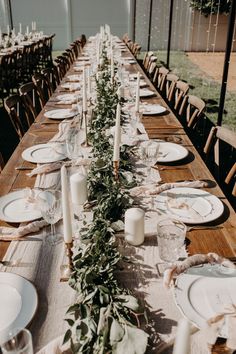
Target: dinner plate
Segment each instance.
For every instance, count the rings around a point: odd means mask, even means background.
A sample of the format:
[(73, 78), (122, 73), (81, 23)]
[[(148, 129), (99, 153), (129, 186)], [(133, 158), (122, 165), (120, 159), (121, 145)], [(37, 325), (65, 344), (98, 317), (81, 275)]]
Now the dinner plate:
[(69, 109), (54, 109), (56, 110), (51, 110), (44, 113), (44, 115), (46, 118), (55, 119), (64, 119), (73, 118), (76, 114), (77, 113), (73, 110)]
[[(137, 73), (132, 73), (134, 74), (130, 74), (129, 77), (131, 80), (136, 80), (138, 75)], [(140, 73), (140, 78), (144, 78), (145, 77), (141, 74)]]
[(16, 223), (23, 222), (27, 222), (35, 220), (41, 218), (41, 212), (35, 208), (35, 204), (28, 201), (27, 189), (23, 189), (21, 190), (17, 190), (0, 197), (0, 220)]
[(174, 143), (162, 141), (159, 141), (160, 145), (159, 150), (159, 156), (156, 162), (167, 163), (178, 161), (186, 157), (188, 154), (189, 153), (187, 149), (181, 145)]
[(68, 75), (67, 78), (68, 80), (73, 81), (80, 81), (81, 80), (81, 76), (77, 75)]
[(23, 159), (30, 162), (37, 163), (49, 163), (62, 160), (66, 158), (66, 148), (64, 144), (51, 143), (48, 143), (44, 144), (40, 144), (32, 146), (23, 151), (22, 156)]
[(154, 96), (155, 94), (156, 93), (148, 89), (141, 89), (140, 92), (140, 96), (141, 98)]
[[(184, 273), (180, 274), (177, 278), (174, 293), (175, 302), (185, 317), (193, 323), (199, 328), (204, 328), (206, 325), (206, 321), (220, 313), (224, 313), (224, 305), (231, 305), (232, 303), (236, 304), (236, 269), (229, 268), (216, 264), (214, 265), (206, 264), (204, 265), (190, 268)], [(220, 336), (226, 338), (228, 337), (227, 326), (223, 325)]]
[(200, 189), (185, 187), (181, 187), (177, 188), (173, 188), (163, 192), (156, 196), (155, 200), (157, 209), (163, 211), (168, 214), (181, 221), (188, 224), (201, 224), (209, 222), (215, 220), (221, 216), (224, 210), (224, 206), (220, 199), (208, 192)]
[(146, 105), (141, 105), (141, 112), (145, 115), (155, 115), (164, 113), (166, 111), (166, 107), (164, 107), (158, 104), (150, 104)]
[(74, 91), (77, 90), (79, 90), (81, 87), (79, 83), (75, 83), (67, 82), (63, 84), (61, 84), (61, 86), (62, 88)]
[(0, 272), (0, 339), (0, 344), (7, 340), (9, 332), (16, 328), (23, 328), (27, 326), (30, 322), (34, 316), (37, 309), (38, 303), (38, 298), (36, 290), (32, 283), (31, 283), (23, 277), (13, 273), (4, 272)]
[(60, 101), (66, 101), (75, 100), (76, 102), (77, 98), (77, 95), (73, 94), (65, 94), (61, 95), (58, 95), (56, 98)]

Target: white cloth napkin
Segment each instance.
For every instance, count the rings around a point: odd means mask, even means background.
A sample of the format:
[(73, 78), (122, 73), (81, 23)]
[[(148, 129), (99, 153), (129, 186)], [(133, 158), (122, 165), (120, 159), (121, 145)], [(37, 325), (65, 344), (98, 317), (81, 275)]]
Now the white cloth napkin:
[(44, 347), (39, 351), (35, 354), (72, 354), (71, 350), (67, 348), (67, 345), (62, 345), (64, 335), (63, 337), (63, 335), (56, 338), (50, 342)]
[[(67, 162), (61, 161), (58, 162), (41, 165), (35, 168), (29, 173), (27, 174), (30, 178), (31, 177), (35, 175), (40, 174), (50, 173), (54, 171), (58, 170), (62, 167), (63, 163), (65, 166), (71, 166), (71, 162), (69, 161)], [(91, 163), (91, 159), (85, 158), (80, 158), (75, 161), (74, 160), (74, 165), (77, 166), (89, 166)]]
[(208, 186), (208, 183), (203, 181), (197, 180), (195, 181), (187, 181), (171, 183), (165, 183), (161, 185), (156, 187), (155, 189), (147, 191), (146, 194), (154, 195), (159, 194), (164, 191), (174, 188), (184, 187), (195, 188), (204, 188)]
[(42, 220), (40, 221), (35, 221), (28, 224), (25, 224), (17, 228), (9, 227), (0, 227), (0, 240), (2, 239), (6, 240), (9, 239), (9, 241), (12, 240), (19, 238), (38, 231), (45, 226), (49, 224), (46, 221)]

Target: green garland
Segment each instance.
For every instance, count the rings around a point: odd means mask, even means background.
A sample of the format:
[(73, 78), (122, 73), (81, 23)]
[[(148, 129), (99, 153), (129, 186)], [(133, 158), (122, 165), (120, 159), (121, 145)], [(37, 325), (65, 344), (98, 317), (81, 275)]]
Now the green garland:
[(128, 181), (125, 174), (133, 170), (130, 161), (133, 149), (124, 145), (121, 151), (120, 171), (120, 180), (118, 184), (114, 178), (112, 161), (113, 149), (106, 134), (106, 130), (115, 124), (115, 113), (118, 100), (116, 84), (111, 85), (109, 66), (104, 50), (103, 55), (103, 64), (99, 72), (99, 78), (96, 82), (97, 88), (97, 101), (92, 120), (89, 133), (89, 139), (92, 144), (94, 159), (88, 176), (89, 196), (90, 201), (96, 200), (93, 223), (88, 228), (84, 227), (81, 231), (82, 243), (76, 251), (76, 255), (73, 260), (74, 264), (74, 270), (68, 283), (78, 294), (77, 302), (67, 310), (68, 317), (66, 321), (70, 327), (65, 334), (64, 343), (70, 340), (70, 347), (73, 353), (92, 353), (141, 354), (146, 351), (148, 335), (142, 330), (137, 327), (137, 315), (143, 312), (136, 298), (130, 294), (130, 291), (121, 287), (116, 278), (116, 272), (119, 268), (119, 263), (123, 258), (115, 246), (114, 230), (112, 228), (112, 223), (123, 218), (125, 210), (132, 205), (132, 201), (127, 190), (135, 184), (135, 179)]

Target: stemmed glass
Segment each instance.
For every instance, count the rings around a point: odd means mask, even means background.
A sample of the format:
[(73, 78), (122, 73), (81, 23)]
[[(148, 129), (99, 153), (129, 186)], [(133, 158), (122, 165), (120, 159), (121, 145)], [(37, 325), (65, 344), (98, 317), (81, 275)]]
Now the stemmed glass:
[(141, 156), (144, 162), (147, 166), (147, 175), (146, 182), (153, 182), (152, 171), (152, 166), (156, 163), (159, 153), (159, 149), (160, 145), (159, 143), (154, 141), (150, 141), (150, 142), (142, 144), (140, 148), (141, 148)]
[(72, 167), (76, 166), (75, 165), (75, 162), (78, 157), (82, 157), (83, 156), (81, 147), (82, 139), (82, 130), (77, 127), (73, 127), (73, 125), (69, 130), (66, 139), (66, 144), (67, 156), (71, 161), (72, 159)]
[(30, 332), (26, 329), (22, 329), (16, 328), (10, 332), (7, 339), (5, 343), (1, 344), (1, 352), (4, 354), (33, 354), (33, 350), (32, 337)]
[(62, 215), (62, 199), (61, 192), (57, 190), (44, 190), (39, 193), (37, 198), (38, 202), (38, 206), (45, 221), (49, 223), (51, 227), (51, 232), (47, 239), (49, 243), (53, 245), (58, 243), (62, 241), (62, 237), (61, 235), (56, 233), (55, 228), (55, 224), (61, 219)]

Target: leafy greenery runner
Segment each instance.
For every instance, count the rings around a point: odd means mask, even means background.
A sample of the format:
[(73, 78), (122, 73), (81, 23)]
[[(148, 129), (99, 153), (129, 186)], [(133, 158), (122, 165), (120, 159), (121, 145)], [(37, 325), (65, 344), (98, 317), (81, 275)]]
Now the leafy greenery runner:
[(89, 133), (89, 140), (93, 147), (93, 153), (94, 159), (88, 176), (89, 190), (89, 200), (96, 200), (92, 225), (81, 231), (82, 244), (78, 247), (74, 261), (74, 269), (69, 284), (78, 294), (77, 302), (70, 307), (67, 312), (69, 318), (65, 319), (70, 327), (65, 334), (64, 342), (70, 341), (70, 346), (73, 353), (115, 353), (119, 354), (128, 353), (136, 353), (141, 354), (146, 351), (148, 335), (138, 327), (137, 316), (141, 310), (137, 299), (131, 295), (129, 290), (122, 288), (118, 282), (115, 275), (122, 257), (115, 245), (114, 231), (111, 226), (113, 222), (121, 219), (124, 215), (125, 210), (131, 206), (132, 202), (127, 189), (134, 185), (135, 181), (128, 183), (125, 177), (125, 171), (132, 171), (130, 160), (132, 151), (128, 145), (121, 148), (120, 171), (120, 179), (118, 184), (114, 179), (112, 158), (113, 154), (113, 146), (109, 143), (109, 138), (106, 134), (106, 130), (115, 124), (115, 113), (117, 104), (119, 100), (117, 93), (118, 85), (110, 83), (110, 71), (105, 50), (103, 56), (103, 64), (98, 73), (99, 77), (96, 81), (97, 93), (97, 101)]

